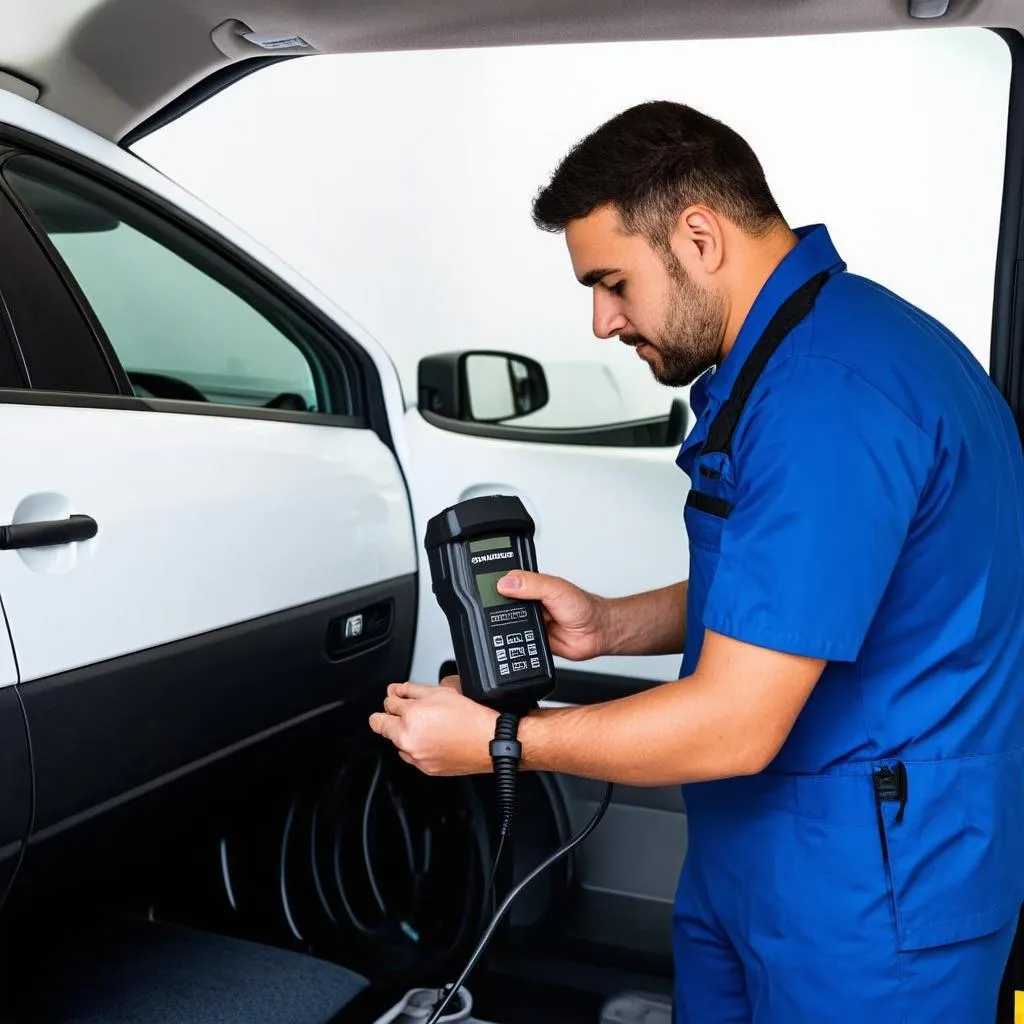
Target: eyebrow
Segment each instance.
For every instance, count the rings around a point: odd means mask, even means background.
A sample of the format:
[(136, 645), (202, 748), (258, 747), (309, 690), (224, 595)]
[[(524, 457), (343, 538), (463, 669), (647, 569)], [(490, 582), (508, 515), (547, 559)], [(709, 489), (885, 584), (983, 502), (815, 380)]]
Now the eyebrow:
[(601, 282), (604, 277), (619, 272), (616, 268), (598, 268), (590, 271), (578, 279), (580, 283), (586, 287), (592, 287)]

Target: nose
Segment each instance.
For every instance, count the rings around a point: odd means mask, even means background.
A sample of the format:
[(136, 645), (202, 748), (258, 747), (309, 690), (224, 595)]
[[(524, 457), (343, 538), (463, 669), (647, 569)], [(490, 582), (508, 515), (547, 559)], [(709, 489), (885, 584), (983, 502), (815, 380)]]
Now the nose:
[(601, 288), (595, 288), (593, 292), (593, 332), (598, 338), (607, 339), (615, 336), (626, 329), (628, 325), (628, 320), (621, 310), (618, 299)]

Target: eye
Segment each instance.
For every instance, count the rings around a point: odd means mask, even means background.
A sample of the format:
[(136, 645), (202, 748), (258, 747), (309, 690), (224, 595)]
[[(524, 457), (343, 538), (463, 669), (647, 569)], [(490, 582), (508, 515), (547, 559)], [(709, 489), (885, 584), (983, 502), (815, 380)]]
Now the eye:
[(608, 287), (612, 293), (619, 297), (623, 297), (625, 290), (625, 280), (623, 279)]

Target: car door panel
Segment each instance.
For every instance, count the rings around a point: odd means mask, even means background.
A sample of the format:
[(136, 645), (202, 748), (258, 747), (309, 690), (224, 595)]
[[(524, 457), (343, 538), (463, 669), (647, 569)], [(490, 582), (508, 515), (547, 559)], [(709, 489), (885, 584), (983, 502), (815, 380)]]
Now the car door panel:
[[(565, 915), (561, 937), (584, 944), (597, 944), (627, 952), (651, 970), (671, 970), (672, 912), (679, 874), (688, 846), (687, 822), (678, 787), (648, 788), (617, 786), (601, 825), (574, 854), (576, 895)], [(593, 816), (603, 796), (603, 784), (577, 777), (557, 776), (574, 834), (581, 831)], [(642, 867), (638, 866), (637, 856), (642, 856)]]
[[(36, 406), (8, 401), (0, 406), (0, 424), (24, 438), (0, 485), (1, 517), (9, 523), (87, 513), (99, 524), (96, 538), (71, 545), (0, 552), (0, 586), (17, 643), (23, 693), (33, 731), (38, 779), (36, 826), (41, 837), (160, 784), (161, 780), (354, 697), (362, 687), (400, 676), (407, 667), (415, 610), (415, 563), (405, 490), (394, 457), (371, 430), (117, 409)], [(352, 614), (378, 633), (344, 644), (344, 622)]]
[[(23, 688), (37, 762), (37, 806), (33, 843), (38, 843), (208, 765), (305, 724), (317, 716), (335, 715), (349, 704), (357, 705), (384, 680), (399, 678), (408, 667), (408, 652), (415, 620), (415, 576), (407, 576), (372, 585), (34, 681)], [(350, 616), (382, 614), (385, 625), (372, 644), (353, 644), (352, 653), (327, 649), (327, 638)]]
[(56, 548), (4, 552), (0, 558), (0, 585), (16, 642), (23, 683), (242, 622), (412, 573), (416, 567), (405, 488), (393, 456), (371, 430), (154, 412), (130, 408), (72, 408), (0, 403), (0, 429), (22, 437), (0, 482), (0, 522), (17, 523), (87, 513), (99, 524), (96, 538)]

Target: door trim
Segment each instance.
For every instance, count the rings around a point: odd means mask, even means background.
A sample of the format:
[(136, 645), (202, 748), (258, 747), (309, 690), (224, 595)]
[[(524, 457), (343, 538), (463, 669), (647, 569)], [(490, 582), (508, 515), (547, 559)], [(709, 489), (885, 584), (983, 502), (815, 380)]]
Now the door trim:
[[(394, 679), (407, 678), (416, 619), (417, 577), (413, 574), (20, 685), (31, 731), (36, 772), (36, 814), (31, 843), (38, 843), (158, 789), (277, 734), (360, 699)], [(332, 643), (337, 619), (389, 604), (390, 622), (373, 644), (355, 644), (350, 652), (338, 652)]]

